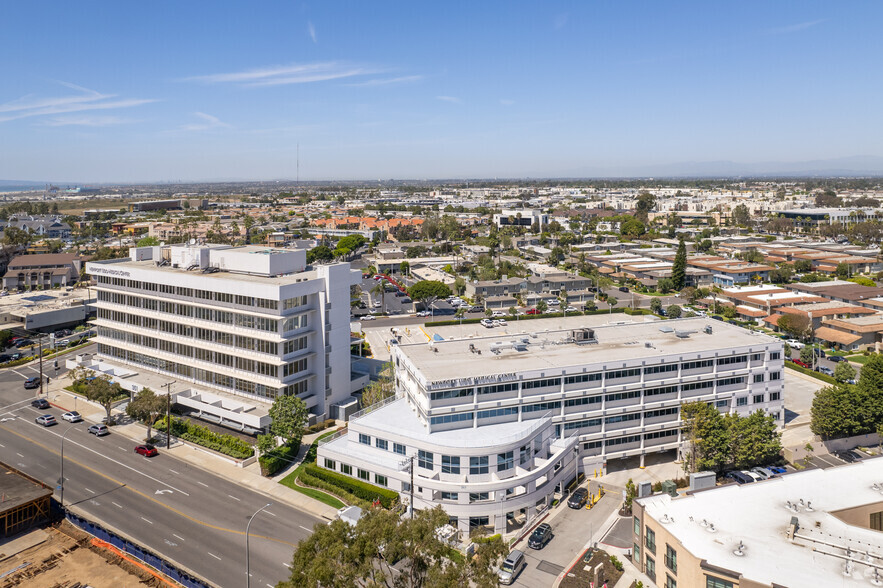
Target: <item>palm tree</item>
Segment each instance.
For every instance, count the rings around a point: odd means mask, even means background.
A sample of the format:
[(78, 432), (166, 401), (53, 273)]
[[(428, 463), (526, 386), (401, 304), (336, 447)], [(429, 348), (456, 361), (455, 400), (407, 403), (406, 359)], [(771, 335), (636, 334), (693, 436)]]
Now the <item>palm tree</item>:
[(460, 324), (462, 327), (462, 321), (466, 313), (466, 309), (462, 306), (459, 306), (455, 312), (455, 317), (459, 319), (460, 320)]
[(378, 281), (376, 285), (369, 290), (373, 294), (379, 294), (381, 298), (381, 313), (385, 312), (385, 288), (382, 281)]

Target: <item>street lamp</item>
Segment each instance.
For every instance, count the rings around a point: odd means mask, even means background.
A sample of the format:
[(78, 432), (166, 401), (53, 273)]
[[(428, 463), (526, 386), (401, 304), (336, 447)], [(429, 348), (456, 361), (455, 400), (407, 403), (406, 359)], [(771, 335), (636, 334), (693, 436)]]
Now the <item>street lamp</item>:
[(269, 503), (257, 510), (250, 518), (246, 528), (246, 556), (247, 588), (250, 588), (250, 568), (249, 545), (249, 531), (250, 525), (253, 519), (262, 511), (270, 507), (272, 503)]
[(62, 436), (61, 444), (60, 465), (60, 471), (61, 473), (59, 482), (60, 484), (60, 502), (63, 511), (64, 505), (64, 442), (67, 434), (72, 431), (76, 427), (69, 427)]

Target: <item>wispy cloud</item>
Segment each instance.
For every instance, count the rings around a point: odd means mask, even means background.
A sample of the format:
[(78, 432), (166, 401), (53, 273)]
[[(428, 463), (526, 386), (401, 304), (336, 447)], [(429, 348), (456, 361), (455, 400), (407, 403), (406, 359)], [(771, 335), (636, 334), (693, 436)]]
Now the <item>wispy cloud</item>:
[(459, 104), (463, 102), (462, 101), (461, 99), (457, 97), (441, 95), (442, 96), (436, 96), (436, 99), (447, 102)]
[(115, 116), (72, 116), (68, 117), (58, 117), (47, 120), (42, 123), (45, 126), (57, 127), (62, 126), (74, 126), (101, 127), (139, 122), (138, 120)]
[(357, 87), (366, 87), (408, 83), (415, 82), (424, 79), (424, 76), (420, 75), (411, 75), (409, 76), (403, 76), (391, 78), (381, 78), (373, 79), (362, 82), (347, 84), (348, 86)]
[(202, 121), (181, 126), (178, 130), (185, 131), (201, 131), (219, 128), (226, 128), (231, 126), (212, 115), (200, 112), (195, 112), (194, 115)]
[(316, 30), (312, 22), (308, 20), (308, 33), (311, 39), (314, 44), (318, 42)]
[(58, 82), (64, 86), (78, 92), (77, 94), (53, 98), (40, 98), (28, 95), (12, 101), (0, 104), (0, 123), (24, 118), (46, 116), (94, 110), (103, 110), (128, 108), (156, 101), (151, 99), (134, 99), (120, 98), (116, 95), (102, 93), (65, 82)]
[(515, 104), (515, 101), (510, 99), (500, 99), (500, 104), (504, 106), (510, 106)]
[(789, 34), (808, 29), (824, 22), (827, 19), (818, 19), (820, 20), (808, 21), (780, 27), (772, 28), (767, 30), (766, 33), (776, 35)]
[(274, 66), (254, 69), (238, 72), (215, 74), (186, 78), (187, 81), (196, 81), (206, 83), (233, 83), (248, 86), (269, 86), (318, 82), (330, 80), (382, 73), (379, 69), (356, 65), (352, 65), (334, 61), (308, 64), (295, 64), (284, 66)]

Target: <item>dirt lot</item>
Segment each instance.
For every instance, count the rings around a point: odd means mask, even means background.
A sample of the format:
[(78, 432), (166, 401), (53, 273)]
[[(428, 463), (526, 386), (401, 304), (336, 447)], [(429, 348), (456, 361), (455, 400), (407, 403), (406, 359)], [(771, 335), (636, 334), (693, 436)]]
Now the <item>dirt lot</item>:
[[(47, 527), (32, 533), (45, 533), (46, 540), (0, 561), (0, 588), (22, 587), (27, 588), (71, 588), (88, 585), (94, 588), (114, 588), (134, 586), (173, 586), (173, 584), (162, 581), (103, 547), (92, 545), (91, 536), (64, 522), (56, 527)], [(9, 544), (0, 545), (0, 558), (5, 557), (2, 553)]]
[(579, 561), (562, 580), (560, 584), (560, 588), (589, 588), (593, 579), (590, 571), (594, 569), (598, 564), (603, 564), (602, 586), (614, 587), (624, 572), (617, 570), (611, 562), (610, 557), (607, 553), (601, 550), (595, 550), (587, 562), (586, 558), (592, 550), (588, 550)]

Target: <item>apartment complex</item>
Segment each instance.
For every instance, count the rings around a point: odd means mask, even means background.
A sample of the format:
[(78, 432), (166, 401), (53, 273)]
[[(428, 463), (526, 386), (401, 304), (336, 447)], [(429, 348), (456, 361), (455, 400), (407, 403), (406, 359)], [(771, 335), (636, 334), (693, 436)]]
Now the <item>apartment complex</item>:
[(200, 245), (176, 245), (132, 248), (128, 259), (91, 262), (86, 267), (97, 283), (98, 357), (174, 376), (177, 380), (191, 382), (205, 388), (269, 402), (281, 395), (296, 395), (304, 400), (315, 417), (334, 416), (333, 405), (351, 396), (349, 311), (350, 286), (359, 282), (360, 274), (345, 263), (307, 267), (305, 250), (282, 250), (254, 246)]
[[(783, 341), (703, 318), (590, 326), (606, 318), (580, 316), (562, 319), (568, 329), (544, 330), (537, 320), (513, 328), (537, 329), (516, 334), (451, 338), (437, 332), (427, 344), (401, 344), (392, 348), (398, 396), (389, 403), (352, 417), (347, 433), (319, 444), (319, 465), (409, 494), (413, 488), (416, 509), (442, 504), (462, 532), (477, 526), (491, 526), (499, 533), (547, 506), (559, 484), (573, 479), (577, 472), (605, 469), (608, 460), (637, 456), (642, 464), (647, 453), (678, 450), (681, 445), (679, 406), (688, 401), (712, 402), (720, 411), (745, 415), (761, 409), (783, 424)], [(410, 466), (415, 467), (412, 489)]]
[(659, 586), (667, 588), (770, 588), (779, 587), (879, 585), (883, 582), (883, 503), (880, 480), (883, 475), (883, 460), (874, 459), (845, 466), (801, 472), (744, 486), (734, 484), (677, 498), (665, 494), (636, 499), (633, 504), (633, 538), (632, 561)]

